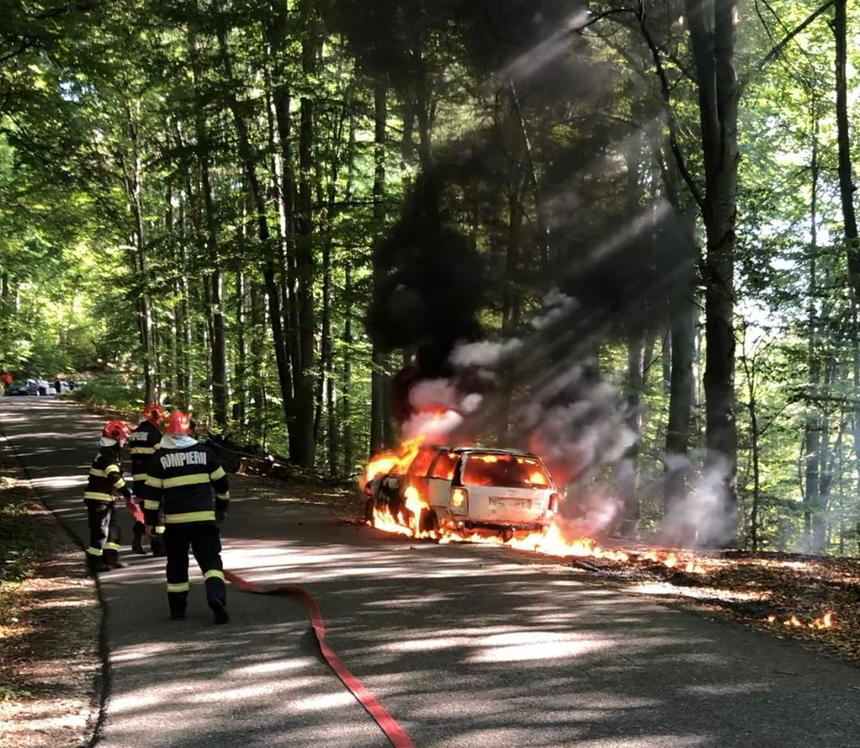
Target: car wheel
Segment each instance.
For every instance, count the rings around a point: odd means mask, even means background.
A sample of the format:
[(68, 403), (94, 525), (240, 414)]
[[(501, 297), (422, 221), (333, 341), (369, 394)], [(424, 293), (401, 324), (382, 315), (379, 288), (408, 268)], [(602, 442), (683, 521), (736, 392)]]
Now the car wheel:
[(438, 530), (439, 526), (438, 517), (434, 509), (424, 509), (421, 513), (419, 524), (419, 532), (433, 532)]

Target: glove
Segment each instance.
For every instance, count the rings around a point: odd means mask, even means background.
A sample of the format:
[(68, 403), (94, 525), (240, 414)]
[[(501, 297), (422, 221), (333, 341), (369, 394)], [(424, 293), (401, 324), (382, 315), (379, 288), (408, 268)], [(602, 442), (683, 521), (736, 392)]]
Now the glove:
[(215, 518), (216, 524), (220, 526), (224, 521), (226, 517), (226, 509), (217, 509), (216, 507), (215, 514)]

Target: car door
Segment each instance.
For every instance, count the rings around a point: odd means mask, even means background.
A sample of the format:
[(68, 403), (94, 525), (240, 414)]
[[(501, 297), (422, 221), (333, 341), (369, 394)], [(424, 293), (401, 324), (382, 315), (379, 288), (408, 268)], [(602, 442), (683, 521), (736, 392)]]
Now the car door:
[(427, 478), (428, 502), (434, 509), (441, 510), (447, 513), (451, 490), (451, 485), (456, 465), (457, 455), (447, 450), (440, 450), (431, 464)]

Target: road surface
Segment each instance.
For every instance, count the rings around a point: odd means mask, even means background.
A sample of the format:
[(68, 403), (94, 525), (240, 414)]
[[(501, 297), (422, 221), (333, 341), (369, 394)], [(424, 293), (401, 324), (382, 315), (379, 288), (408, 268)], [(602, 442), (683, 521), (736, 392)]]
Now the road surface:
[[(232, 509), (224, 528), (225, 566), (258, 581), (306, 584), (319, 601), (329, 629), (328, 639), (341, 658), (423, 748), (573, 746), (584, 748), (807, 746), (860, 746), (860, 670), (775, 638), (666, 607), (612, 589), (566, 567), (496, 548), (415, 543), (342, 522), (325, 508), (259, 497), (252, 479), (234, 479)], [(288, 598), (254, 596), (227, 589), (232, 623), (213, 627), (195, 566), (187, 621), (168, 621), (162, 560), (131, 555), (126, 547), (122, 554), (127, 566), (103, 576), (112, 685), (99, 745), (108, 748), (218, 748), (229, 746), (332, 746), (354, 748), (388, 745), (386, 738), (320, 659), (300, 605)], [(84, 544), (86, 540), (85, 510), (80, 497), (103, 419), (51, 398), (0, 398), (0, 428), (13, 443), (39, 494)], [(130, 541), (131, 517), (125, 517), (124, 543)]]

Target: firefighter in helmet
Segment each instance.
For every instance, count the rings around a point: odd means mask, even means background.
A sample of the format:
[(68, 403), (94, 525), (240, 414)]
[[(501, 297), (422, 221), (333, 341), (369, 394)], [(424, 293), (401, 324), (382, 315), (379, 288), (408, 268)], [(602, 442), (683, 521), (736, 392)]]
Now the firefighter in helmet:
[[(127, 442), (131, 456), (131, 465), (135, 498), (128, 508), (135, 517), (132, 551), (145, 555), (142, 543), (145, 532), (145, 524), (142, 509), (144, 498), (144, 488), (147, 475), (146, 470), (147, 465), (162, 439), (161, 425), (165, 416), (164, 408), (156, 403), (146, 404), (141, 413), (142, 418), (138, 426), (129, 434)], [(163, 536), (164, 528), (163, 517), (159, 517), (154, 526), (154, 531), (150, 537), (150, 546), (154, 556), (165, 556)]]
[(129, 425), (123, 421), (111, 420), (104, 426), (99, 444), (99, 450), (92, 463), (88, 478), (88, 484), (83, 498), (87, 508), (90, 540), (86, 553), (89, 571), (93, 574), (121, 567), (118, 556), (121, 536), (115, 502), (117, 495), (121, 495), (128, 500), (133, 495), (122, 477), (121, 450), (129, 431)]
[(167, 418), (161, 443), (147, 465), (144, 508), (147, 525), (152, 529), (158, 519), (159, 512), (163, 512), (165, 527), (164, 537), (167, 557), (166, 573), (169, 608), (172, 620), (185, 618), (189, 585), (188, 576), (189, 548), (193, 552), (203, 575), (208, 603), (213, 612), (216, 623), (226, 623), (229, 619), (226, 608), (226, 589), (222, 563), (219, 527), (226, 514), (229, 500), (229, 487), (224, 469), (213, 451), (193, 438), (191, 419), (182, 411), (175, 411)]

